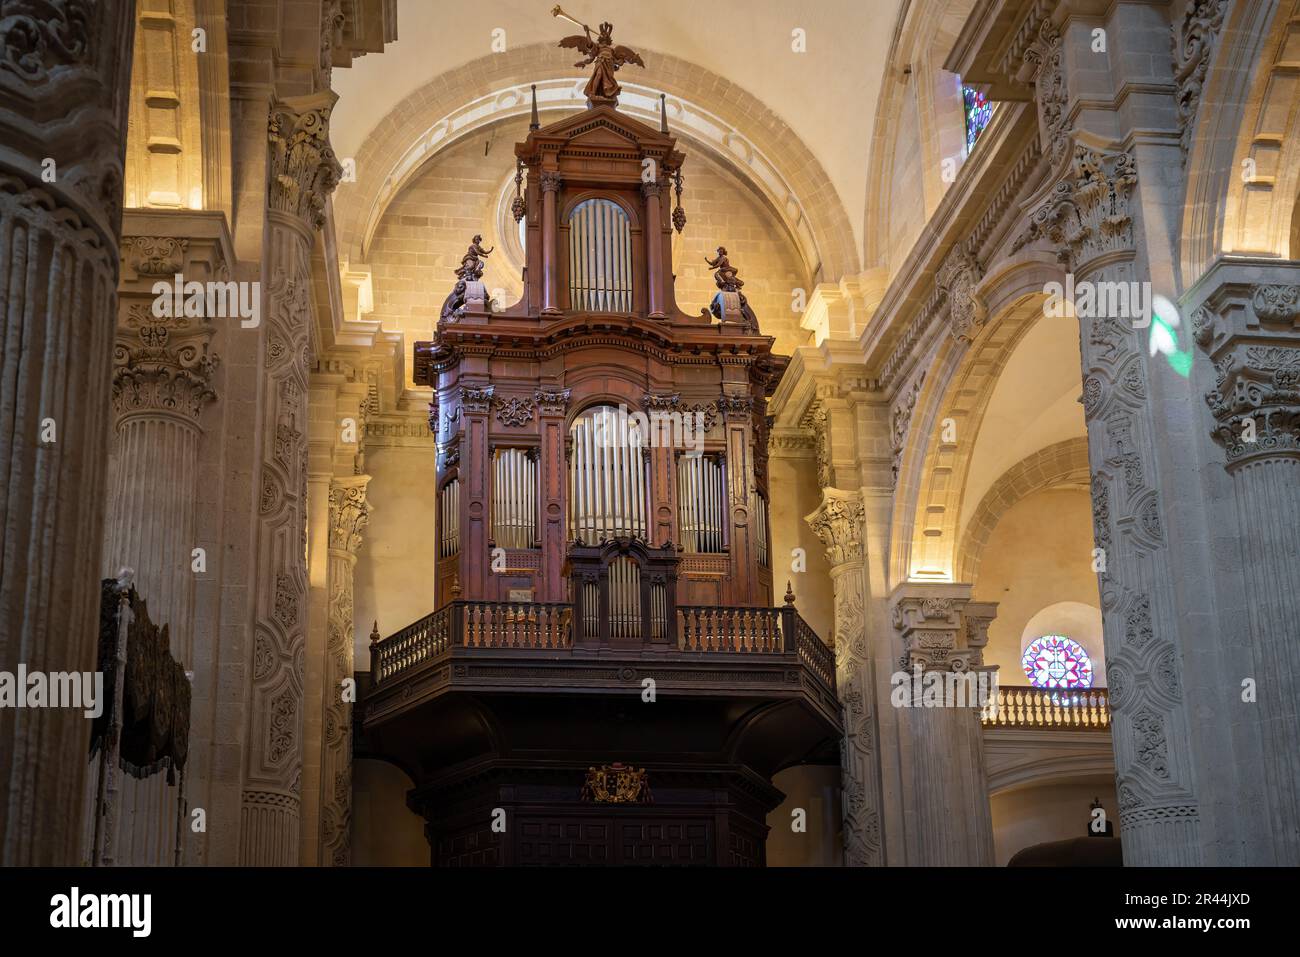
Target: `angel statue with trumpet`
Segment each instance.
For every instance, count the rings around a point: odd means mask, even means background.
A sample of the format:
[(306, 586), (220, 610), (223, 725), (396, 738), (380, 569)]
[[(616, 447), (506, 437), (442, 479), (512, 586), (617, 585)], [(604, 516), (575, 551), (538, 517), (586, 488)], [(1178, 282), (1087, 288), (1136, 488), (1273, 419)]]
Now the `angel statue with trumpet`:
[(645, 64), (638, 53), (628, 47), (614, 44), (612, 40), (612, 24), (603, 21), (595, 38), (591, 28), (568, 16), (558, 4), (552, 11), (553, 17), (561, 17), (583, 28), (585, 35), (571, 35), (559, 41), (559, 47), (578, 49), (586, 58), (573, 65), (580, 68), (595, 63), (595, 69), (584, 90), (589, 108), (602, 104), (615, 105), (621, 88), (615, 77), (616, 71), (625, 64), (632, 63), (644, 68)]

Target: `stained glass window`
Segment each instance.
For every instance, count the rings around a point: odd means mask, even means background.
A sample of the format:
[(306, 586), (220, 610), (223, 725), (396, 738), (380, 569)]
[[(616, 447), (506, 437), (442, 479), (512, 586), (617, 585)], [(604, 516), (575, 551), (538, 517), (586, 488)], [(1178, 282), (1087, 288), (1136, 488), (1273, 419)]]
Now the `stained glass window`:
[(1022, 657), (1022, 667), (1032, 686), (1046, 689), (1069, 688), (1091, 688), (1093, 681), (1093, 666), (1088, 654), (1078, 643), (1067, 637), (1059, 635), (1045, 635), (1036, 639), (1028, 645)]
[(966, 143), (968, 154), (978, 138), (990, 121), (992, 107), (983, 94), (971, 87), (963, 85), (962, 89), (965, 113), (966, 137)]

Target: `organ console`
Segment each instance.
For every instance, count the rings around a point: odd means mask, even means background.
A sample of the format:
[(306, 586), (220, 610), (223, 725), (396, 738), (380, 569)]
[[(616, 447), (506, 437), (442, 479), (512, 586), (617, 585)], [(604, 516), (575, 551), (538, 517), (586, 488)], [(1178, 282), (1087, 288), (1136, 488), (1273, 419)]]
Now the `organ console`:
[(454, 580), (467, 600), (504, 601), (511, 594), (574, 604), (578, 642), (669, 640), (677, 629), (666, 609), (680, 605), (771, 606), (765, 406), (787, 363), (749, 320), (725, 321), (742, 306), (736, 270), (719, 250), (717, 300), (693, 315), (678, 308), (671, 272), (673, 220), (669, 200), (685, 159), (663, 120), (659, 130), (618, 112), (615, 99), (531, 132), (516, 148), (525, 232), (526, 265), (523, 299), (497, 313), (473, 286), (487, 251), (476, 236), (457, 272), (456, 308), (445, 310), (435, 338), (415, 347), (415, 379), (436, 390), (431, 420), (439, 439), (437, 605), (446, 604)]

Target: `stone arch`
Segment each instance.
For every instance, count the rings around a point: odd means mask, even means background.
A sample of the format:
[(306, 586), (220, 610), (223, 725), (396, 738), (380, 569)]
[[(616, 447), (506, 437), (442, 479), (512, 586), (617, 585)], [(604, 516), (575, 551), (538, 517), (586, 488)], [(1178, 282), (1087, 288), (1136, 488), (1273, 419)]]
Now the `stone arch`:
[(1087, 484), (1090, 477), (1087, 440), (1083, 437), (1076, 437), (1048, 446), (1023, 459), (1005, 473), (983, 497), (965, 526), (958, 551), (958, 580), (972, 583), (976, 581), (984, 548), (1001, 517), (1015, 504), (1035, 492), (1067, 484)]
[[(895, 585), (905, 581), (956, 581), (959, 523), (966, 480), (982, 418), (1001, 373), (1022, 338), (1041, 317), (1045, 282), (1064, 280), (1060, 264), (1023, 253), (994, 266), (975, 293), (988, 307), (990, 318), (969, 346), (946, 338), (932, 358), (904, 444), (895, 499), (895, 520), (891, 542), (891, 577)], [(955, 443), (943, 443), (944, 420), (952, 418), (959, 438)]]
[[(917, 109), (920, 173), (923, 209), (922, 222), (929, 219), (945, 192), (942, 161), (945, 156), (964, 160), (964, 126), (958, 127), (962, 141), (952, 145), (953, 107), (961, 105), (937, 95), (933, 85), (964, 24), (975, 3), (971, 0), (910, 0), (897, 18), (889, 54), (885, 60), (868, 165), (862, 260), (864, 267), (889, 267), (891, 253), (900, 259), (908, 250), (892, 249), (891, 211), (896, 179), (895, 158), (900, 130), (907, 126), (903, 114), (910, 86), (916, 90)], [(960, 123), (964, 114), (957, 112), (956, 119)]]
[[(626, 81), (619, 109), (643, 121), (658, 123), (658, 92), (666, 92), (670, 127), (676, 136), (738, 171), (789, 228), (805, 258), (812, 282), (833, 281), (858, 272), (859, 262), (849, 221), (832, 183), (812, 152), (778, 116), (747, 92), (701, 66), (663, 53), (642, 51), (654, 58), (657, 89)], [(370, 232), (382, 217), (384, 206), (419, 169), (445, 145), (506, 119), (526, 115), (531, 108), (529, 86), (536, 84), (541, 112), (582, 110), (585, 73), (565, 64), (562, 52), (548, 44), (531, 44), (481, 58), (450, 74), (440, 75), (409, 96), (377, 124), (355, 158), (356, 181), (342, 185), (335, 195), (335, 217), (341, 250), (353, 262), (362, 261)], [(707, 108), (689, 99), (698, 90), (715, 91)]]
[(1300, 29), (1300, 0), (1285, 0), (1279, 3), (1231, 4), (1196, 115), (1191, 151), (1187, 160), (1187, 185), (1181, 233), (1180, 262), (1184, 282), (1196, 280), (1220, 254), (1231, 253), (1287, 258), (1300, 256), (1294, 239), (1300, 198), (1300, 94), (1292, 80), (1299, 63), (1296, 52)]

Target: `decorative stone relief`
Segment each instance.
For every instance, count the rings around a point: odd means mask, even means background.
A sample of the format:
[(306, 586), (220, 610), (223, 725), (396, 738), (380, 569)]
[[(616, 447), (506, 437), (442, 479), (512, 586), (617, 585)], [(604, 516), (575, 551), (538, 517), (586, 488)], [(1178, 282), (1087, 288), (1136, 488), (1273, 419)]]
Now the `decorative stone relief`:
[(185, 254), (189, 244), (188, 239), (171, 237), (127, 236), (122, 239), (122, 252), (128, 268), (140, 275), (170, 277), (182, 271), (185, 261)]
[(1077, 145), (1070, 171), (1055, 187), (1050, 197), (1033, 212), (1029, 229), (1013, 243), (1013, 251), (1021, 248), (1029, 241), (1045, 238), (1057, 249), (1058, 259), (1074, 272), (1081, 272), (1086, 264), (1104, 253), (1134, 250), (1134, 234), (1129, 204), (1137, 178), (1135, 160), (1129, 153), (1110, 153), (1094, 151)]
[(925, 372), (923, 369), (914, 381), (902, 392), (902, 397), (894, 407), (891, 417), (891, 440), (893, 484), (896, 488), (907, 436), (914, 410), (925, 379)]
[(863, 560), (862, 528), (864, 508), (859, 496), (842, 493), (831, 494), (836, 490), (824, 491), (824, 500), (820, 508), (805, 519), (826, 548), (827, 561), (833, 566)]
[(983, 274), (978, 262), (962, 244), (958, 243), (951, 250), (941, 266), (937, 276), (937, 284), (947, 298), (949, 313), (949, 331), (953, 338), (961, 342), (970, 342), (976, 335), (985, 318), (985, 310), (974, 291)]
[(1054, 166), (1064, 154), (1069, 142), (1068, 113), (1068, 92), (1062, 60), (1062, 39), (1058, 30), (1046, 17), (1039, 27), (1037, 38), (1025, 51), (1025, 62), (1033, 72), (1043, 150)]
[(1205, 80), (1226, 12), (1227, 0), (1190, 0), (1181, 22), (1172, 25), (1171, 41), (1175, 79), (1177, 84), (1178, 119), (1181, 131), (1181, 143), (1184, 166), (1189, 151), (1197, 113)]

